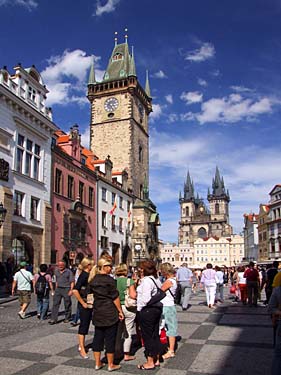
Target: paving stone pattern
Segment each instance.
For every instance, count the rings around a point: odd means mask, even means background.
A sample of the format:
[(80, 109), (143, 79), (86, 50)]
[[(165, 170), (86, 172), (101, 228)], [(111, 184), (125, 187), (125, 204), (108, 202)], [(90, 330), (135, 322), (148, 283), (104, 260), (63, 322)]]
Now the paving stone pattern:
[[(182, 338), (178, 343), (176, 357), (161, 364), (160, 368), (150, 372), (159, 375), (226, 375), (269, 375), (272, 357), (273, 335), (270, 318), (261, 302), (257, 308), (251, 308), (238, 303), (233, 303), (228, 294), (228, 288), (225, 288), (226, 302), (211, 310), (204, 304), (205, 296), (201, 291), (192, 296), (190, 309), (183, 311), (178, 306), (179, 334)], [(94, 362), (90, 351), (90, 359), (82, 359), (77, 350), (77, 327), (72, 327), (68, 324), (61, 323), (53, 326), (48, 325), (47, 321), (41, 322), (37, 320), (34, 300), (29, 308), (30, 314), (28, 318), (22, 320), (17, 316), (18, 306), (17, 300), (0, 305), (0, 375), (51, 375), (55, 374), (66, 375), (79, 374), (92, 375), (94, 370)], [(127, 363), (121, 362), (122, 368), (115, 373), (129, 374), (144, 373), (135, 366), (144, 362), (143, 349), (139, 349), (136, 354), (136, 360)], [(93, 326), (87, 340), (89, 346), (93, 333)], [(106, 368), (99, 371), (101, 375), (107, 372)]]

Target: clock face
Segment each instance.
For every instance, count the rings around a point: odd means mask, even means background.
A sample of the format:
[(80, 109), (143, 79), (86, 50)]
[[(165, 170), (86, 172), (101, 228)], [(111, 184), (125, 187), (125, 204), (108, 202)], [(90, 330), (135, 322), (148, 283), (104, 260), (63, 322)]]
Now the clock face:
[(144, 109), (142, 105), (140, 104), (139, 103), (138, 108), (140, 117), (142, 120), (144, 113)]
[(111, 112), (115, 111), (118, 107), (119, 103), (117, 99), (118, 98), (113, 97), (111, 98), (106, 99), (105, 104), (104, 102), (104, 107), (107, 112)]

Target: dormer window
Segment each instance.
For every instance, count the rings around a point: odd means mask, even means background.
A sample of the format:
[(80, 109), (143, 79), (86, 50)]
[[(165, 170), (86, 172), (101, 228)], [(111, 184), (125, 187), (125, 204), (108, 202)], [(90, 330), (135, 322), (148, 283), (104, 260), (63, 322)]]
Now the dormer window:
[(123, 54), (119, 53), (117, 53), (113, 56), (112, 61), (124, 60), (123, 59)]
[(36, 91), (33, 87), (29, 86), (28, 89), (28, 99), (35, 103), (36, 99)]

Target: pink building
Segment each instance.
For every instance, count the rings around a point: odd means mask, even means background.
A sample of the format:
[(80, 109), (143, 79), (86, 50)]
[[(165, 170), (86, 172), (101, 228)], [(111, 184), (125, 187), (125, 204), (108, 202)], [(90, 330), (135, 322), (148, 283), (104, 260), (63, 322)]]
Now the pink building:
[(96, 262), (97, 258), (97, 251), (96, 246), (97, 242), (96, 223), (97, 218), (96, 205), (96, 199), (97, 177), (92, 162), (95, 157), (92, 152), (84, 148), (81, 144), (78, 125), (74, 125), (70, 130), (69, 135), (61, 131), (56, 132), (57, 139), (56, 144), (53, 148), (53, 153), (52, 212), (52, 263), (56, 263), (60, 259), (64, 259), (72, 265), (76, 260), (85, 256), (91, 256)]

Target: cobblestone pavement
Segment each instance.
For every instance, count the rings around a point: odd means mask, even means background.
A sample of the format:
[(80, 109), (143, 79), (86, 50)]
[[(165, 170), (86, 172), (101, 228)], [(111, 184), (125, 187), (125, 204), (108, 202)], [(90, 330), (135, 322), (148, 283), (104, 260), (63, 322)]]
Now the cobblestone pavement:
[[(272, 356), (272, 348), (273, 334), (270, 319), (262, 304), (256, 308), (252, 308), (234, 303), (228, 298), (225, 303), (211, 310), (204, 305), (205, 294), (200, 292), (192, 297), (190, 310), (182, 311), (178, 306), (179, 333), (182, 337), (178, 344), (178, 349), (175, 357), (161, 364), (160, 368), (151, 372), (160, 375), (173, 374), (184, 375), (253, 375), (269, 375)], [(64, 323), (52, 326), (48, 325), (47, 321), (41, 322), (36, 319), (35, 302), (34, 299), (29, 309), (31, 316), (21, 321), (17, 315), (18, 309), (18, 302), (14, 301), (0, 305), (0, 375), (7, 375), (13, 374), (20, 375), (51, 375), (55, 374), (66, 375), (79, 374), (88, 375), (93, 374), (94, 364), (92, 358), (85, 360), (80, 357), (77, 350), (77, 328)], [(143, 373), (135, 367), (144, 362), (143, 349), (139, 349), (136, 354), (136, 360), (128, 363), (121, 362), (122, 368), (115, 373), (129, 374)], [(90, 344), (93, 331), (93, 326), (87, 340)], [(108, 371), (100, 370), (101, 375)]]

